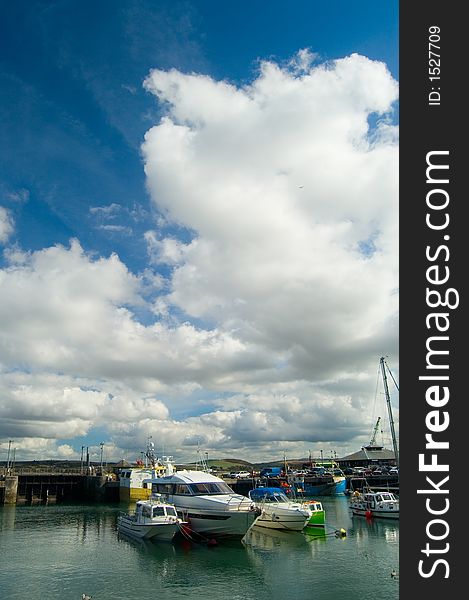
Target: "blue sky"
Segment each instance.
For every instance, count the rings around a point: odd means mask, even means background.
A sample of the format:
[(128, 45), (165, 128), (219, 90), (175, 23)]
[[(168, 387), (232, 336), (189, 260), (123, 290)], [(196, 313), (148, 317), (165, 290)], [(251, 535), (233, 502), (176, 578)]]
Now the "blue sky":
[[(309, 435), (292, 424), (291, 434), (280, 436), (284, 421), (294, 423), (304, 411), (328, 409), (337, 401), (357, 411), (375, 392), (370, 382), (381, 353), (397, 354), (396, 311), (395, 242), (396, 214), (384, 207), (364, 209), (376, 194), (367, 177), (353, 179), (350, 206), (334, 205), (342, 191), (299, 170), (294, 189), (324, 189), (320, 200), (329, 209), (314, 212), (305, 192), (295, 203), (315, 222), (339, 231), (351, 223), (359, 238), (340, 235), (340, 243), (323, 230), (314, 233), (332, 244), (321, 262), (340, 260), (333, 251), (339, 246), (367, 266), (379, 259), (390, 274), (375, 306), (363, 307), (363, 298), (353, 300), (377, 327), (368, 333), (359, 316), (356, 335), (345, 327), (331, 336), (349, 334), (356, 346), (329, 341), (315, 322), (333, 320), (332, 313), (307, 323), (301, 298), (313, 292), (312, 313), (337, 295), (319, 269), (313, 274), (285, 248), (279, 266), (286, 278), (260, 280), (274, 269), (276, 252), (270, 246), (268, 230), (256, 242), (249, 229), (257, 221), (272, 224), (271, 235), (290, 236), (295, 224), (281, 232), (274, 215), (284, 215), (290, 196), (285, 186), (295, 169), (295, 162), (271, 155), (272, 174), (281, 176), (268, 204), (263, 205), (268, 164), (238, 162), (214, 136), (226, 136), (232, 148), (245, 153), (265, 136), (257, 151), (268, 156), (273, 143), (283, 144), (281, 154), (294, 156), (296, 149), (307, 143), (299, 120), (289, 120), (318, 98), (318, 114), (340, 95), (335, 120), (310, 122), (310, 135), (327, 148), (330, 139), (341, 148), (352, 138), (360, 157), (338, 153), (337, 172), (350, 180), (366, 150), (384, 188), (382, 198), (395, 197), (398, 54), (398, 2), (171, 2), (167, 1), (71, 2), (22, 1), (2, 6), (0, 73), (1, 84), (0, 243), (5, 304), (2, 312), (4, 343), (0, 356), (1, 375), (5, 392), (0, 440), (17, 439), (25, 455), (79, 452), (84, 439), (95, 445), (104, 438), (109, 454), (135, 453), (155, 427), (165, 431), (165, 444), (181, 455), (191, 453), (187, 431), (194, 428), (212, 456), (218, 453), (271, 454), (286, 446), (295, 453), (329, 443), (336, 450), (354, 449), (371, 431), (372, 413), (362, 426), (352, 413), (326, 430), (320, 418)], [(158, 375), (138, 360), (130, 369), (126, 351), (100, 370), (99, 353), (115, 343), (129, 349), (135, 341), (135, 350), (165, 366)], [(180, 178), (183, 147), (174, 146), (183, 132), (194, 159)], [(252, 200), (232, 211), (224, 205), (236, 189)], [(119, 406), (128, 427), (124, 432), (116, 423), (108, 427), (113, 406)], [(357, 279), (355, 263), (343, 267), (344, 290)], [(91, 352), (71, 325), (86, 320)], [(288, 306), (297, 307), (289, 328), (277, 322)], [(223, 239), (223, 228), (231, 218), (238, 242)], [(342, 120), (353, 125), (342, 140), (334, 136)], [(321, 80), (319, 70), (326, 65), (338, 78)], [(88, 409), (71, 410), (66, 392)], [(202, 174), (216, 167), (217, 188)], [(56, 427), (59, 413), (68, 415), (67, 427)], [(249, 98), (257, 111), (239, 113)], [(228, 116), (217, 115), (218, 102), (226, 103)], [(316, 91), (306, 78), (317, 68)], [(318, 345), (302, 338), (308, 326)], [(319, 155), (311, 145), (311, 162), (316, 166)], [(174, 355), (160, 348), (174, 343)], [(363, 131), (363, 123), (372, 124), (372, 131)], [(259, 209), (247, 218), (252, 203)], [(348, 311), (337, 302), (338, 315)], [(248, 274), (254, 262), (260, 272)], [(276, 416), (270, 428), (268, 411)], [(23, 284), (31, 304), (20, 292)], [(22, 328), (11, 325), (22, 317)]]

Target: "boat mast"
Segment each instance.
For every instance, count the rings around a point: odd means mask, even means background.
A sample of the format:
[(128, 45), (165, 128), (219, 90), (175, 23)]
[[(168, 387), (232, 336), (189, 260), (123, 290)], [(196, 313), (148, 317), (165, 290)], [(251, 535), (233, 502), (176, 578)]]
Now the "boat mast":
[(380, 363), (382, 374), (385, 393), (388, 410), (389, 416), (390, 426), (393, 444), (396, 466), (399, 467), (399, 457), (396, 438), (392, 413), (389, 390), (387, 382), (386, 371), (385, 366), (386, 368), (385, 357), (380, 357)]

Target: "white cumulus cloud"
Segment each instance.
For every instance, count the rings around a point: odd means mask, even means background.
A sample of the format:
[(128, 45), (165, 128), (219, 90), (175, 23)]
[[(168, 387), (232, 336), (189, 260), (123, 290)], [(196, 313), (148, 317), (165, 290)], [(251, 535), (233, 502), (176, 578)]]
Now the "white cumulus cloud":
[(221, 329), (234, 330), (243, 343), (257, 343), (271, 353), (278, 352), (298, 377), (317, 378), (343, 369), (354, 355), (359, 363), (380, 349), (396, 348), (397, 293), (398, 153), (395, 128), (388, 124), (370, 132), (369, 116), (389, 117), (397, 96), (397, 85), (384, 65), (355, 54), (327, 65), (316, 65), (300, 72), (265, 61), (253, 83), (242, 88), (204, 76), (171, 71), (153, 70), (144, 84), (167, 108), (167, 115), (146, 134), (143, 149), (148, 185), (155, 201), (174, 221), (196, 232), (191, 243), (184, 246), (184, 254), (168, 240), (158, 240), (159, 255), (178, 257), (167, 302), (193, 317), (213, 320)]
[(0, 243), (6, 243), (14, 230), (14, 222), (13, 218), (8, 210), (0, 205)]

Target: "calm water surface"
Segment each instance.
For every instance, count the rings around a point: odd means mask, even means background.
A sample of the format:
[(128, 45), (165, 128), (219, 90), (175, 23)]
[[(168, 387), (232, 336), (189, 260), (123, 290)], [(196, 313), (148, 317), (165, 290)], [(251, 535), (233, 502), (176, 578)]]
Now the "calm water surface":
[[(180, 540), (175, 542), (137, 542), (117, 535), (116, 516), (128, 507), (121, 505), (73, 505), (0, 507), (0, 596), (2, 600), (48, 599), (53, 600), (81, 600), (82, 593), (90, 594), (94, 600), (138, 600), (142, 599), (175, 600), (179, 598), (234, 600), (381, 600), (396, 600), (399, 596), (399, 581), (391, 576), (391, 570), (398, 570), (399, 550), (399, 524), (376, 519), (371, 521), (350, 514), (347, 497), (322, 498), (326, 510), (327, 534), (323, 537), (310, 537), (301, 533), (275, 532), (263, 529), (252, 530), (243, 541), (219, 543), (215, 548)], [(343, 527), (347, 533), (345, 538), (335, 537), (334, 531)]]

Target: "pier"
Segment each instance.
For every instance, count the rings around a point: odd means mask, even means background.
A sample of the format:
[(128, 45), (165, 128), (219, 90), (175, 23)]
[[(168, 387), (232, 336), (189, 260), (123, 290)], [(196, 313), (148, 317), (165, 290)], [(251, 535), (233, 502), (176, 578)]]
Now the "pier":
[(0, 476), (0, 505), (7, 504), (52, 504), (64, 502), (113, 502), (119, 500), (119, 491), (118, 482), (110, 480), (108, 476), (98, 474), (68, 473), (58, 473), (52, 472), (44, 473), (31, 472)]

